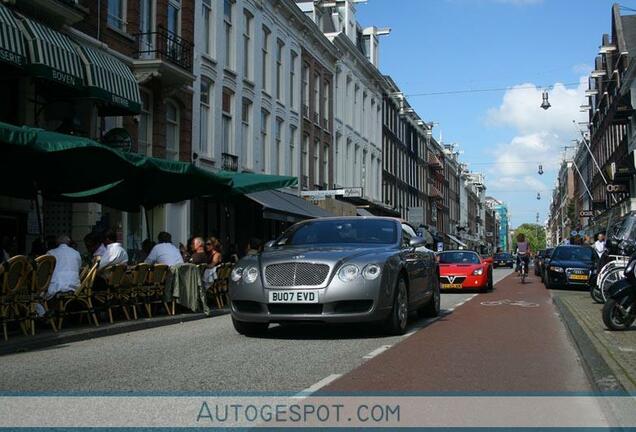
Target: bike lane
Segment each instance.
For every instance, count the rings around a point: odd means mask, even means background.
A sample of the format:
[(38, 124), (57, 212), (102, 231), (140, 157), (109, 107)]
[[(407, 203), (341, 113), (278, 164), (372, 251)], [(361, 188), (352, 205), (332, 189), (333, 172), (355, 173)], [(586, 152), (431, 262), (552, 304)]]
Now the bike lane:
[(550, 294), (535, 276), (530, 275), (524, 285), (514, 273), (498, 283), (493, 292), (479, 295), (447, 315), (325, 387), (320, 391), (331, 392), (470, 392), (537, 393), (588, 392), (592, 389), (577, 353), (569, 338), (554, 306)]

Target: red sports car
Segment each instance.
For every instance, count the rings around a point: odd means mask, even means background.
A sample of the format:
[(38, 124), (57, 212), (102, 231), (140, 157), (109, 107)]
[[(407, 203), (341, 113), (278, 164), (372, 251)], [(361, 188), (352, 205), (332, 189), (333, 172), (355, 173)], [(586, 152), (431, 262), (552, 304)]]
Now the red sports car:
[(474, 251), (458, 250), (456, 251), (445, 251), (438, 254), (438, 258), (440, 271), (440, 285), (442, 289), (469, 289), (492, 290), (493, 285), (492, 268), (492, 258), (483, 258)]

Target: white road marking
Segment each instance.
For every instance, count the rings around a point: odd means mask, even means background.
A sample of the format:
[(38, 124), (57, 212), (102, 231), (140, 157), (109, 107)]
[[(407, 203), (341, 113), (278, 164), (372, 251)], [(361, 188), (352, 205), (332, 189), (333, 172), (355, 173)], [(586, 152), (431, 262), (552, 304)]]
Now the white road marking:
[(392, 345), (384, 345), (374, 350), (368, 354), (362, 357), (365, 359), (369, 359), (373, 358), (392, 347)]
[(631, 353), (636, 352), (636, 349), (633, 348), (621, 347), (620, 346), (618, 347), (619, 351), (624, 352)]
[(342, 376), (342, 374), (333, 374), (326, 377), (307, 388), (303, 390), (294, 396), (292, 397), (295, 398), (304, 399), (321, 388), (329, 384)]

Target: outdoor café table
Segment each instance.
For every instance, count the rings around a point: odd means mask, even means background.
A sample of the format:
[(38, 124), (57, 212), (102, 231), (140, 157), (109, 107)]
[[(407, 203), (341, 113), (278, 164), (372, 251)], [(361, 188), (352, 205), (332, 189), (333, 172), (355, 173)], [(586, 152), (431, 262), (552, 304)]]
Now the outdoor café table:
[(206, 301), (206, 294), (201, 273), (197, 265), (187, 263), (175, 265), (171, 267), (171, 277), (167, 280), (164, 300), (168, 303), (174, 299), (178, 304), (183, 306), (194, 312), (204, 312), (207, 316), (211, 313)]

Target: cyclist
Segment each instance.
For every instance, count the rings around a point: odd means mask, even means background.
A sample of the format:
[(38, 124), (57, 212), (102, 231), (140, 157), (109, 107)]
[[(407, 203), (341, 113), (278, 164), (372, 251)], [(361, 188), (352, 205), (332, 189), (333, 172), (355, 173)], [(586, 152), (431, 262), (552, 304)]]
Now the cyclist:
[(521, 260), (525, 264), (525, 268), (524, 272), (527, 277), (528, 272), (529, 258), (531, 251), (530, 246), (523, 233), (519, 233), (517, 237), (517, 254), (519, 261), (519, 266), (518, 271), (521, 272)]

